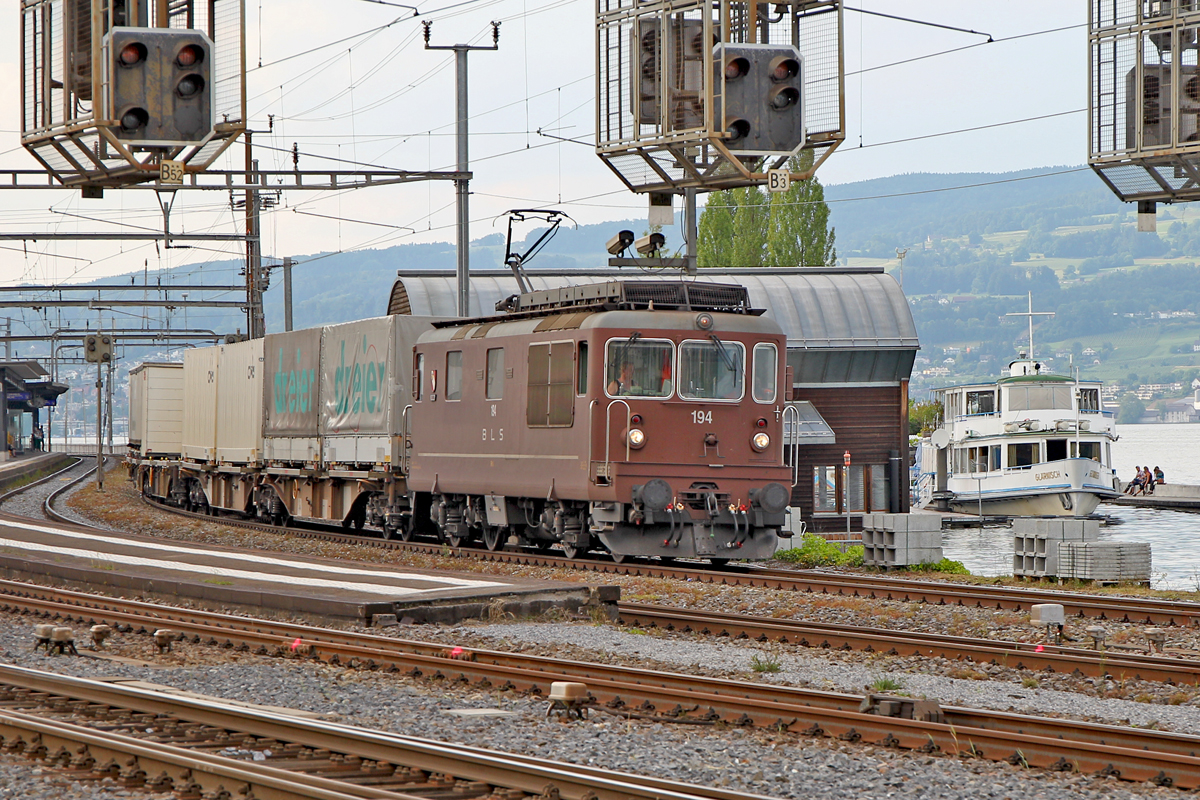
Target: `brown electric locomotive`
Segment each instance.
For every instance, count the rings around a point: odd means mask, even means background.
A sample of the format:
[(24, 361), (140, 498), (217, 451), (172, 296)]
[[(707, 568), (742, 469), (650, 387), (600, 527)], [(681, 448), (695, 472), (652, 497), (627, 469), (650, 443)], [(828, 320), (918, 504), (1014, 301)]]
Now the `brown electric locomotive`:
[(744, 286), (641, 280), (578, 286), (514, 296), (496, 317), (441, 322), (420, 337), (413, 353), (413, 395), (408, 414), (407, 486), (413, 507), (408, 534), (437, 532), (456, 545), (479, 540), (492, 550), (514, 538), (524, 546), (547, 547), (558, 542), (570, 556), (606, 549), (618, 561), (627, 556), (696, 557), (719, 561), (768, 558), (775, 552), (795, 480), (784, 458), (784, 336), (777, 324), (751, 307)]

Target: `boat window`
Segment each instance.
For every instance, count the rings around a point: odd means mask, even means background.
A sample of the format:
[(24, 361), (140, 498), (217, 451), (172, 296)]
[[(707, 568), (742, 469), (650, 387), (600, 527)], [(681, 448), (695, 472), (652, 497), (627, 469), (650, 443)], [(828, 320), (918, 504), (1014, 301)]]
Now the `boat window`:
[(1093, 388), (1083, 388), (1078, 389), (1079, 403), (1079, 410), (1084, 413), (1091, 412), (1095, 413), (1100, 411), (1100, 393), (1099, 389)]
[(1064, 439), (1051, 439), (1046, 441), (1046, 461), (1051, 462), (1063, 460), (1067, 458), (1067, 441)]
[(713, 399), (718, 400), (740, 400), (743, 394), (745, 347), (739, 342), (721, 340), (715, 337), (707, 341), (690, 340), (680, 344), (680, 396), (686, 399), (699, 400)]
[(1071, 441), (1071, 451), (1073, 457), (1087, 458), (1099, 462), (1101, 454), (1100, 442), (1078, 442), (1078, 452), (1076, 452), (1076, 443)]
[(987, 391), (968, 391), (966, 394), (966, 412), (968, 415), (979, 414), (992, 414), (996, 412), (995, 395), (994, 389)]
[(495, 400), (502, 399), (503, 393), (503, 384), (505, 375), (504, 364), (504, 348), (499, 348), (487, 349), (487, 363), (485, 396), (487, 400)]
[(450, 401), (459, 401), (462, 397), (462, 351), (452, 351), (447, 353), (446, 374), (446, 387), (445, 400)]
[(1024, 385), (1010, 385), (1007, 389), (1007, 409), (1011, 411), (1046, 409), (1072, 409), (1071, 387), (1069, 384), (1058, 384), (1048, 385), (1044, 384)]
[(606, 358), (606, 387), (608, 396), (668, 397), (672, 394), (674, 345), (668, 340), (643, 340), (632, 336), (627, 339), (613, 339), (608, 342)]
[(769, 404), (775, 402), (778, 364), (776, 345), (761, 343), (754, 346), (753, 354), (753, 397), (756, 402)]
[(1008, 468), (1022, 468), (1031, 466), (1038, 462), (1039, 450), (1039, 443), (1012, 443), (1008, 445), (1008, 453), (1007, 464)]
[(1001, 469), (1001, 460), (1002, 450), (1001, 446), (997, 445), (991, 447), (990, 460), (990, 470), (997, 471)]

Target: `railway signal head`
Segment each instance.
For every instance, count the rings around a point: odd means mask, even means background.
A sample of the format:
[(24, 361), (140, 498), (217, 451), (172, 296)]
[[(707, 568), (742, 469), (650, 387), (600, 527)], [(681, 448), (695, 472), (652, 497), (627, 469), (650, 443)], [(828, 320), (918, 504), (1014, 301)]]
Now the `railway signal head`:
[(112, 336), (100, 333), (87, 335), (84, 339), (85, 360), (90, 363), (108, 363), (112, 361), (114, 340)]
[(212, 136), (214, 123), (212, 105), (212, 43), (203, 32), (195, 30), (115, 27), (107, 36), (108, 54), (106, 78), (110, 97), (109, 118), (116, 122), (116, 136), (127, 144), (147, 146), (182, 146), (200, 144)]
[(728, 43), (718, 46), (716, 93), (722, 100), (725, 137), (724, 143), (731, 151), (753, 155), (788, 155), (796, 153), (804, 143), (803, 104), (803, 61), (797, 49), (790, 45)]

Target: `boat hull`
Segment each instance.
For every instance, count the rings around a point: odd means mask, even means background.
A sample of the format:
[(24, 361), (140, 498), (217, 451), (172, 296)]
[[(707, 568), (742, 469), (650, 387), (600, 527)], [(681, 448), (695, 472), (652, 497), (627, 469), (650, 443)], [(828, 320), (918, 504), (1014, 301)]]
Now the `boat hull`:
[(1102, 501), (1119, 495), (1112, 486), (1105, 486), (1097, 463), (1088, 459), (1068, 459), (1039, 464), (1032, 469), (985, 475), (980, 481), (969, 478), (950, 478), (947, 488), (954, 494), (948, 502), (951, 509), (959, 513), (978, 514), (981, 502), (984, 515), (1081, 517), (1091, 515)]

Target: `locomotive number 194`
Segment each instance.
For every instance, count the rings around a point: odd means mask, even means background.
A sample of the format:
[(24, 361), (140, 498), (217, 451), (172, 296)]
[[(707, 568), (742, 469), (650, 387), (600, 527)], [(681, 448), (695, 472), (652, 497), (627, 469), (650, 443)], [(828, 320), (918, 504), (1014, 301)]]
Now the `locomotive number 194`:
[(712, 424), (712, 411), (694, 410), (692, 414), (694, 424)]

